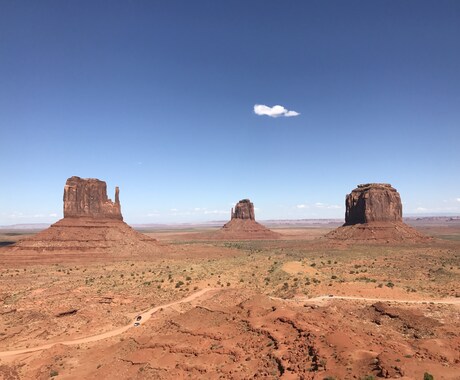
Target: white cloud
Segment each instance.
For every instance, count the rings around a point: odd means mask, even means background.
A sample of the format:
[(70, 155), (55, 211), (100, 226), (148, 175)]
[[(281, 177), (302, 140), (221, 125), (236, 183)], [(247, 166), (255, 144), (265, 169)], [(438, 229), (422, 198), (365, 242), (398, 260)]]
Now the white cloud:
[(304, 204), (300, 204), (295, 206), (297, 207), (295, 208), (301, 209), (308, 208), (308, 205)]
[(265, 115), (271, 117), (277, 118), (278, 117), (291, 117), (300, 115), (301, 114), (297, 112), (292, 110), (288, 110), (284, 107), (280, 105), (276, 105), (272, 107), (271, 107), (264, 105), (259, 104), (255, 104), (254, 107), (254, 113), (258, 115)]
[(460, 198), (456, 198), (456, 201), (459, 202), (460, 202)]
[(52, 213), (47, 216), (51, 217), (57, 217), (58, 216), (57, 213)]
[(301, 114), (295, 111), (288, 111), (283, 115), (286, 117), (291, 117), (300, 115)]
[(417, 212), (424, 212), (428, 211), (428, 209), (423, 207), (418, 207), (414, 210)]

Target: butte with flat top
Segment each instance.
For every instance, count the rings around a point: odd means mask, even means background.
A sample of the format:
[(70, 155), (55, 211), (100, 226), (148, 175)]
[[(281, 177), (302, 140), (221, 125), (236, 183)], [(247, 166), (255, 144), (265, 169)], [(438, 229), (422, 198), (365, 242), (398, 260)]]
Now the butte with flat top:
[(360, 184), (359, 186), (346, 196), (345, 207), (346, 205), (345, 224), (327, 234), (326, 238), (336, 240), (354, 242), (383, 242), (387, 243), (398, 242), (422, 242), (430, 239), (421, 234), (413, 228), (404, 223), (402, 219), (402, 204), (400, 196), (396, 189), (389, 184), (379, 183)]

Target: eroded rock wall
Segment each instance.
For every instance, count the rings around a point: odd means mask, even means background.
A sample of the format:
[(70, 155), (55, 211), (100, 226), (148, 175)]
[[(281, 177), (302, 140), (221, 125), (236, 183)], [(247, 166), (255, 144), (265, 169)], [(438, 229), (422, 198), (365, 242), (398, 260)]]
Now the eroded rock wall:
[(116, 186), (115, 193), (115, 202), (112, 202), (107, 196), (106, 182), (96, 179), (84, 179), (75, 176), (68, 179), (64, 188), (64, 194), (63, 198), (64, 204), (64, 218), (73, 217), (109, 218), (122, 220), (121, 207), (119, 199), (119, 190)]
[(251, 203), (249, 199), (243, 199), (236, 204), (234, 210), (232, 207), (231, 215), (231, 219), (242, 219), (255, 220), (254, 206), (252, 202)]
[(402, 205), (399, 193), (389, 184), (372, 183), (370, 184), (364, 184), (360, 185), (346, 196), (346, 207), (345, 224), (350, 225), (374, 222), (402, 222)]

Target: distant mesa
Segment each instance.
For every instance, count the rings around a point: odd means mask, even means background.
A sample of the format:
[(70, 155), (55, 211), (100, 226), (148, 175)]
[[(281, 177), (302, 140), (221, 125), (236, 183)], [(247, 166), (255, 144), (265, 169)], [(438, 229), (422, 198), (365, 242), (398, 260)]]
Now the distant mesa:
[(115, 191), (115, 203), (107, 197), (106, 182), (93, 178), (85, 179), (74, 176), (66, 181), (63, 198), (64, 208), (64, 218), (55, 223), (45, 230), (29, 238), (21, 240), (10, 248), (14, 250), (27, 250), (44, 252), (51, 251), (59, 251), (126, 254), (128, 255), (141, 253), (145, 251), (150, 251), (155, 247), (154, 240), (145, 235), (135, 231), (123, 221), (120, 202), (118, 186)]
[(400, 196), (396, 189), (389, 184), (379, 183), (370, 183), (360, 185), (346, 196), (345, 206), (346, 204), (345, 224), (327, 234), (326, 238), (335, 240), (365, 242), (401, 242), (405, 241), (412, 242), (425, 241), (430, 239), (406, 224), (402, 220), (402, 204)]

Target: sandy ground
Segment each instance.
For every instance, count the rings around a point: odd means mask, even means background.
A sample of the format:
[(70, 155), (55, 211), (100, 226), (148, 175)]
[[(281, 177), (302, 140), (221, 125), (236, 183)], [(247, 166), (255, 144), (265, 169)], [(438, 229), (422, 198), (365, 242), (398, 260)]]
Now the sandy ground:
[[(209, 378), (360, 379), (370, 376), (391, 378), (422, 379), (426, 371), (438, 379), (460, 379), (460, 228), (439, 226), (418, 228), (438, 237), (429, 243), (369, 246), (332, 244), (316, 239), (330, 230), (326, 228), (275, 228), (282, 236), (280, 240), (234, 241), (189, 241), (190, 231), (165, 231), (147, 233), (159, 241), (154, 254), (129, 255), (85, 252), (15, 252), (0, 247), (0, 379), (24, 379), (141, 378), (152, 379)], [(134, 319), (141, 313), (141, 325), (134, 328)]]

